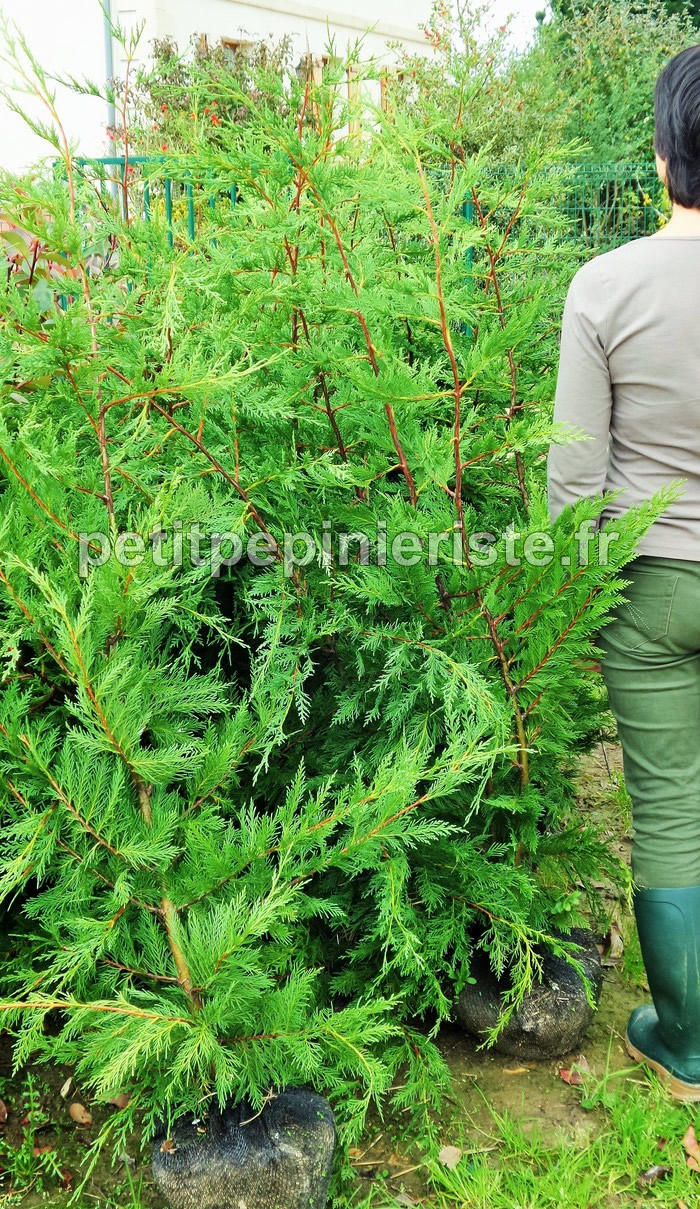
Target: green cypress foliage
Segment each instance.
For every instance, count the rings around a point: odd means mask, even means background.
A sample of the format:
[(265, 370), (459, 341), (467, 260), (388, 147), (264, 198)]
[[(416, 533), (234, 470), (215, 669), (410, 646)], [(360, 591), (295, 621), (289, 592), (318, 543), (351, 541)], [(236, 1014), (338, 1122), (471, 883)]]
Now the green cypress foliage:
[[(535, 974), (538, 941), (568, 949), (550, 928), (577, 922), (602, 868), (621, 878), (621, 867), (574, 811), (571, 764), (601, 728), (601, 692), (580, 665), (591, 657), (590, 637), (621, 592), (616, 572), (669, 495), (620, 521), (608, 568), (579, 560), (576, 525), (599, 515), (600, 501), (586, 502), (553, 529), (554, 557), (546, 566), (521, 557), (524, 538), (548, 530), (543, 484), (560, 305), (573, 262), (561, 241), (545, 154), (537, 148), (506, 178), (488, 181), (484, 161), (459, 152), (469, 105), (421, 123), (379, 113), (357, 133), (340, 95), (347, 64), (336, 65), (319, 85), (271, 76), (260, 83), (250, 125), (157, 169), (150, 182), (150, 222), (142, 221), (136, 173), (125, 219), (56, 135), (61, 170), (1, 185), (2, 212), (32, 239), (26, 256), (16, 250), (0, 300), (0, 623), (3, 687), (0, 721), (3, 814), (0, 884), (11, 941), (2, 969), (2, 1022), (17, 1033), (17, 1059), (73, 1060), (82, 1082), (106, 1100), (128, 1089), (133, 1099), (113, 1117), (106, 1137), (119, 1142), (140, 1110), (147, 1121), (201, 1105), (203, 1095), (261, 1103), (273, 1088), (308, 1082), (329, 1093), (347, 1121), (359, 1127), (368, 1097), (384, 1095), (399, 1064), (409, 1064), (399, 1103), (433, 1103), (443, 1079), (439, 1056), (411, 1022), (446, 1017), (476, 942), (515, 974), (511, 1010)], [(161, 178), (168, 173), (193, 185), (198, 234), (187, 236), (187, 194), (176, 193), (171, 247)], [(492, 560), (481, 566), (469, 537), (493, 532)], [(198, 559), (190, 551), (192, 525), (204, 535)], [(230, 535), (211, 558), (210, 535)], [(244, 555), (253, 537), (260, 567)]]

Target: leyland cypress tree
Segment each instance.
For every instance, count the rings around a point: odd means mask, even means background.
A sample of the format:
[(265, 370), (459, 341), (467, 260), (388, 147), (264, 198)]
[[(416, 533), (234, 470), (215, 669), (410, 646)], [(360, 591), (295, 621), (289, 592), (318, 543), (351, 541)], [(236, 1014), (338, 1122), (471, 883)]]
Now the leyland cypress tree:
[[(1, 185), (3, 215), (29, 236), (28, 258), (15, 251), (1, 303), (2, 409), (0, 413), (3, 834), (0, 884), (14, 935), (3, 973), (2, 1020), (17, 1033), (16, 1060), (69, 1059), (97, 1096), (133, 1093), (109, 1127), (120, 1138), (142, 1109), (147, 1125), (211, 1098), (260, 1104), (275, 1088), (308, 1082), (329, 1093), (345, 1118), (359, 1124), (367, 1097), (384, 1093), (399, 1063), (409, 1062), (401, 1103), (429, 1102), (441, 1080), (438, 1055), (411, 1025), (418, 1013), (434, 1024), (448, 1012), (476, 942), (514, 974), (511, 1010), (532, 981), (540, 942), (576, 956), (552, 926), (580, 922), (584, 897), (599, 911), (593, 879), (622, 869), (575, 813), (570, 768), (601, 724), (600, 694), (584, 670), (592, 635), (621, 591), (617, 572), (665, 499), (620, 521), (606, 566), (580, 558), (579, 523), (599, 516), (601, 501), (588, 501), (556, 524), (548, 563), (522, 553), (527, 537), (549, 532), (543, 488), (559, 305), (572, 258), (563, 251), (542, 148), (500, 180), (460, 150), (468, 104), (425, 125), (379, 112), (358, 133), (339, 90), (348, 65), (338, 64), (320, 81), (261, 79), (249, 126), (232, 128), (230, 142), (148, 168), (148, 222), (139, 217), (144, 187), (125, 165), (120, 208), (56, 135), (59, 171)], [(169, 227), (164, 178), (181, 181)], [(38, 290), (30, 261), (48, 268)]]

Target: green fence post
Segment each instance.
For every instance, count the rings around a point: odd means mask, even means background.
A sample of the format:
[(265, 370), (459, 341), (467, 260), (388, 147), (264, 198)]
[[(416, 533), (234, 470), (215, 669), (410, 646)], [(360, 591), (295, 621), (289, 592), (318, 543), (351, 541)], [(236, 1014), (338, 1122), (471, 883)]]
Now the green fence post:
[(174, 244), (172, 225), (172, 217), (173, 213), (172, 206), (172, 183), (170, 178), (165, 178), (164, 184), (165, 192), (165, 200), (166, 218), (168, 225), (168, 242), (171, 249)]
[[(467, 276), (467, 283), (468, 291), (471, 292), (473, 264), (474, 262), (474, 249), (471, 245), (466, 249), (465, 260), (465, 265)], [(474, 222), (474, 218), (475, 210), (473, 201), (464, 201), (462, 208), (462, 214), (465, 221), (471, 226)], [(473, 339), (473, 332), (470, 326), (466, 322), (463, 326), (464, 333), (468, 339)]]
[(188, 224), (188, 231), (191, 242), (195, 240), (195, 215), (192, 184), (189, 179), (186, 186)]

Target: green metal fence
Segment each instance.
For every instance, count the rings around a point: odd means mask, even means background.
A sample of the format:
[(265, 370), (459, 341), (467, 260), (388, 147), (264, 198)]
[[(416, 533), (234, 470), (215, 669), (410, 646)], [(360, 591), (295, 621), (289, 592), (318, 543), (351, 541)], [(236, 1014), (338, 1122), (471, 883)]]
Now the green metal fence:
[[(664, 191), (652, 163), (591, 163), (546, 168), (542, 176), (552, 185), (548, 203), (562, 217), (561, 238), (577, 243), (582, 250), (602, 251), (634, 238), (650, 234), (664, 223)], [(77, 168), (98, 190), (105, 204), (116, 206), (122, 214), (139, 214), (149, 221), (157, 212), (164, 220), (170, 245), (180, 236), (191, 242), (205, 222), (208, 227), (225, 220), (226, 208), (236, 204), (238, 193), (235, 181), (193, 180), (189, 175), (179, 180), (164, 171), (165, 158), (137, 156), (126, 158), (117, 156), (94, 159), (82, 158), (76, 161)], [(507, 180), (509, 171), (506, 165), (487, 170), (485, 181)], [(466, 221), (473, 221), (474, 207), (468, 202), (463, 210)]]
[(202, 222), (202, 211), (221, 213), (222, 205), (235, 206), (239, 194), (235, 182), (225, 184), (211, 180), (196, 182), (187, 174), (182, 180), (162, 172), (165, 158), (140, 156), (116, 157), (80, 158), (75, 159), (76, 170), (96, 189), (104, 206), (115, 206), (122, 218), (137, 214), (149, 222), (159, 208), (167, 226), (168, 243), (173, 246), (176, 235), (181, 233), (193, 241)]
[(587, 247), (602, 250), (616, 246), (631, 239), (653, 233), (664, 223), (664, 188), (657, 175), (653, 163), (591, 163), (577, 165), (562, 198), (562, 213), (571, 220), (571, 235)]

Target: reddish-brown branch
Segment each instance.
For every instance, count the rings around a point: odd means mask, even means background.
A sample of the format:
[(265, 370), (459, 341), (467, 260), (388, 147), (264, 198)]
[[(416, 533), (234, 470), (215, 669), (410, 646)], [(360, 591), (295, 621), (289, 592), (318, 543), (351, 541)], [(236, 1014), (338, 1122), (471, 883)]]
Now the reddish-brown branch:
[(557, 638), (546, 653), (534, 668), (528, 673), (522, 679), (516, 686), (519, 691), (535, 675), (542, 669), (571, 631), (581, 616), (583, 616), (594, 597), (595, 590), (586, 599), (581, 607), (575, 614), (562, 632)]
[(339, 454), (344, 463), (348, 462), (347, 452), (330, 401), (330, 395), (325, 374), (322, 370), (319, 374), (319, 388), (323, 396), (325, 406), (324, 409), (327, 416), (335, 438)]
[[(69, 799), (59, 784), (48, 770), (36, 761), (37, 765), (59, 800), (66, 810), (99, 845), (109, 851), (111, 855), (123, 861), (127, 860), (125, 855), (114, 847), (97, 832), (91, 826), (82, 816), (77, 808)], [(31, 745), (26, 736), (20, 734), (19, 739), (23, 746), (33, 755)], [(0, 729), (7, 737), (8, 733), (0, 723)], [(29, 756), (24, 756), (25, 761), (29, 763)]]
[[(346, 278), (355, 296), (359, 298), (359, 289), (355, 280), (338, 226), (333, 215), (325, 207), (320, 193), (301, 162), (295, 159), (292, 153), (288, 152), (297, 170), (303, 177), (316, 200), (323, 219), (330, 229), (341, 259)], [(414, 481), (398, 435), (393, 409), (390, 404), (386, 402), (385, 410), (389, 424), (392, 441), (398, 457), (400, 465), (408, 486), (410, 499), (413, 506), (417, 506), (417, 494)], [(375, 349), (364, 314), (359, 308), (354, 311), (360, 325), (373, 372), (377, 378), (380, 372)]]
[[(59, 519), (40, 498), (29, 484), (24, 478), (3, 448), (0, 445), (0, 456), (29, 495), (45, 514), (66, 533), (77, 542), (81, 541), (79, 535), (74, 532), (72, 528)], [(93, 545), (92, 549), (99, 549)]]
[[(499, 283), (497, 265), (510, 234), (519, 216), (528, 184), (526, 180), (512, 215), (504, 232), (498, 249), (494, 252), (490, 242), (486, 239), (485, 244), (490, 266), (489, 276), (493, 285), (501, 328), (506, 329), (506, 316)], [(517, 399), (517, 372), (512, 348), (507, 350), (507, 356), (511, 381), (511, 403), (507, 413), (509, 423), (520, 408)], [(519, 451), (515, 452), (515, 460), (519, 489), (525, 509), (529, 511), (529, 496), (526, 483), (523, 459)], [(472, 196), (482, 229), (486, 228), (487, 220), (483, 213), (476, 190), (472, 189)]]
[(266, 538), (274, 556), (279, 559), (283, 557), (281, 549), (269, 530), (260, 514), (252, 503), (247, 493), (235, 477), (228, 473), (218, 461), (202, 443), (201, 439), (187, 430), (181, 425), (162, 407), (152, 397), (151, 404), (170, 424), (176, 430), (193, 444), (207, 459), (216, 470), (232, 485), (239, 496), (246, 504), (250, 515)]
[(80, 1010), (85, 1010), (158, 1021), (167, 1021), (168, 1025), (177, 1024), (192, 1026), (192, 1020), (187, 1018), (171, 1016), (164, 1017), (161, 1013), (149, 1011), (131, 1006), (127, 1007), (117, 1004), (101, 1001), (92, 1001), (82, 1002), (70, 1000), (50, 999), (33, 1000), (12, 1000), (0, 1004), (0, 1011), (34, 1010), (47, 1012), (53, 1010), (59, 1011)]
[(166, 930), (168, 941), (177, 971), (177, 981), (190, 999), (195, 1009), (201, 1008), (201, 999), (193, 984), (187, 962), (178, 940), (177, 931), (178, 931), (177, 914), (175, 907), (169, 897), (164, 896), (161, 903), (161, 915)]
[(406, 458), (398, 433), (393, 408), (389, 402), (385, 402), (385, 410), (394, 447), (398, 456), (400, 465), (408, 486), (410, 502), (415, 507), (417, 506), (418, 498), (414, 480), (406, 459)]
[(2, 569), (0, 567), (0, 580), (6, 587), (13, 601), (34, 628), (40, 640), (46, 649), (61, 669), (70, 679), (75, 680), (65, 662), (47, 638), (40, 631), (33, 616), (28, 608), (20, 599), (10, 581)]
[[(569, 588), (584, 572), (585, 568), (581, 568), (564, 584), (523, 622), (511, 634), (511, 638), (519, 634), (525, 629), (529, 627), (534, 621), (551, 603), (555, 599)], [(544, 572), (519, 599), (513, 602), (513, 606), (523, 600), (541, 581), (544, 577)]]
[[(462, 386), (449, 328), (442, 281), (442, 259), (439, 234), (423, 166), (418, 156), (416, 162), (421, 184), (426, 212), (430, 228), (434, 255), (436, 289), (440, 314), (440, 324), (443, 342), (450, 363), (453, 380), (455, 411), (453, 438), (453, 447), (455, 474), (455, 504), (465, 564), (469, 570), (473, 570), (464, 518), (462, 494), (461, 411)], [(520, 786), (523, 790), (529, 781), (529, 760), (527, 736), (515, 685), (510, 674), (509, 665), (495, 619), (485, 602), (482, 592), (477, 588), (474, 593), (481, 612), (485, 620), (497, 657), (505, 687), (512, 706), (519, 751)], [(521, 856), (516, 853), (516, 864)]]
[[(160, 913), (160, 908), (146, 903), (132, 896), (128, 896), (128, 901), (131, 905), (156, 915)], [(57, 840), (59, 846), (81, 864), (85, 863), (85, 859), (69, 845), (59, 837)], [(116, 889), (116, 885), (101, 873), (93, 868), (90, 872), (100, 882), (112, 889)]]
[(178, 984), (178, 978), (174, 976), (167, 976), (133, 968), (109, 958), (103, 957), (98, 958), (104, 964), (128, 974), (147, 980), (170, 984)]

